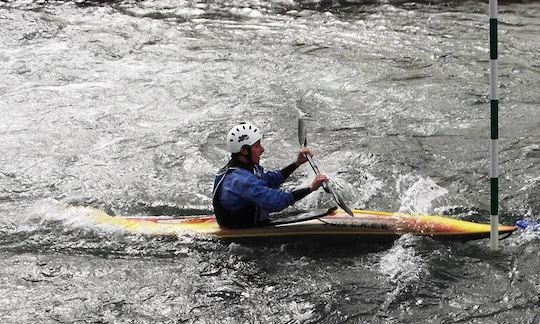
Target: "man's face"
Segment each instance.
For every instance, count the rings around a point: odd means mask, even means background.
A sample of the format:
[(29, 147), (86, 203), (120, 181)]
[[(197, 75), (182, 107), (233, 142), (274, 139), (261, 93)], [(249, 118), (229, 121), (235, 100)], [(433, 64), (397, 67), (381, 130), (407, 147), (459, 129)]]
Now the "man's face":
[(258, 165), (260, 161), (260, 158), (264, 151), (265, 151), (262, 145), (261, 144), (260, 140), (259, 140), (251, 146), (251, 158), (253, 163)]

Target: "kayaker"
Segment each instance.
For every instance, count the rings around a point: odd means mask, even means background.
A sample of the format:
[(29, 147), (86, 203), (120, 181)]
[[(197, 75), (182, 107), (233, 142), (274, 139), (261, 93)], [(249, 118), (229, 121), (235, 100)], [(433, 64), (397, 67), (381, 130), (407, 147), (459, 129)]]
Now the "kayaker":
[(279, 189), (282, 183), (301, 165), (307, 161), (305, 154), (312, 154), (309, 148), (302, 148), (298, 153), (296, 161), (280, 170), (270, 171), (265, 171), (263, 167), (259, 165), (261, 155), (265, 150), (261, 144), (262, 134), (259, 128), (250, 123), (242, 123), (231, 128), (226, 139), (227, 149), (231, 154), (231, 159), (217, 174), (214, 182), (213, 199), (214, 212), (218, 223), (221, 227), (236, 228), (241, 228), (259, 226), (267, 223), (269, 213), (280, 211), (300, 200), (319, 188), (329, 178), (325, 175), (317, 175), (309, 187), (292, 190), (283, 190)]

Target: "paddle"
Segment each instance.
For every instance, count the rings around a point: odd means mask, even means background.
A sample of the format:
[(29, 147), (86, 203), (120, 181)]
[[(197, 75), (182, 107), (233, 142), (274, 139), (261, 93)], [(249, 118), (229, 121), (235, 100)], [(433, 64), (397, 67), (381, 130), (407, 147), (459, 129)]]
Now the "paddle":
[[(331, 180), (327, 181), (322, 184), (323, 188), (327, 193), (331, 193), (338, 206), (340, 207), (351, 216), (353, 216), (351, 209), (347, 205), (342, 197), (340, 193), (333, 189), (331, 185)], [(307, 130), (303, 119), (298, 119), (298, 136), (299, 142), (301, 147), (307, 147)], [(307, 153), (305, 156), (316, 175), (320, 175), (321, 173), (319, 169), (315, 163), (312, 157)]]

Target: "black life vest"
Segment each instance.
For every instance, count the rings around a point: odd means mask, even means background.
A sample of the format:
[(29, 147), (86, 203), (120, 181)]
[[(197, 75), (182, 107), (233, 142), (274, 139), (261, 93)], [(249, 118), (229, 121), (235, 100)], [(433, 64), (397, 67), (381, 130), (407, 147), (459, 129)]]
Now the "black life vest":
[[(214, 182), (213, 201), (214, 214), (220, 227), (235, 228), (243, 228), (259, 226), (267, 224), (268, 219), (261, 214), (266, 213), (255, 204), (250, 203), (240, 210), (232, 214), (224, 209), (221, 203), (221, 188), (224, 181), (227, 176), (236, 170), (239, 170), (240, 168), (247, 169), (245, 165), (239, 165), (232, 159), (228, 164), (219, 171)], [(252, 167), (251, 170), (257, 176)]]

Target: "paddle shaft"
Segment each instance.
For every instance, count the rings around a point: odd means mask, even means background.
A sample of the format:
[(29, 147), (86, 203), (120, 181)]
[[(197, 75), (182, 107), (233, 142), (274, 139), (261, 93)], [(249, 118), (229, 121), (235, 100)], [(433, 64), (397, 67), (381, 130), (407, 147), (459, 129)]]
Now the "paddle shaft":
[[(304, 155), (308, 161), (308, 162), (316, 175), (320, 175), (322, 174), (315, 163), (312, 158), (309, 154), (304, 154)], [(329, 188), (328, 183), (327, 181), (326, 181), (322, 183), (323, 189), (328, 193), (330, 193), (331, 189)], [(305, 147), (304, 145), (303, 147)]]
[[(326, 193), (330, 193), (333, 197), (337, 204), (351, 216), (353, 216), (353, 213), (344, 201), (344, 200), (330, 185), (329, 179), (321, 184)], [(307, 147), (307, 138), (306, 129), (304, 125), (304, 121), (300, 118), (298, 121), (298, 127), (299, 143), (302, 148)], [(312, 157), (308, 154), (304, 154), (311, 167), (316, 175), (320, 175), (321, 173), (319, 169), (315, 163)]]

